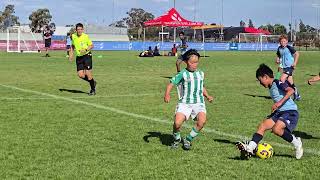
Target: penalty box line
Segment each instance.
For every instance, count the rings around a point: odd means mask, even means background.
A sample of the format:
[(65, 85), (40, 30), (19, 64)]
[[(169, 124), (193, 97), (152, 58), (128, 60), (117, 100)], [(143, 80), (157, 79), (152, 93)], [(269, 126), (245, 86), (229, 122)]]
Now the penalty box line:
[[(42, 92), (26, 89), (21, 88), (13, 86), (2, 84), (0, 84), (0, 86), (7, 88), (16, 90), (24, 92), (30, 93), (62, 100), (71, 102), (79, 104), (82, 104), (105, 110), (124, 115), (133, 117), (139, 119), (151, 120), (152, 121), (167, 124), (171, 124), (173, 123), (169, 121), (164, 119), (155, 118), (147, 116), (129, 112), (125, 111), (115, 108), (87, 102), (70, 98)], [(248, 139), (250, 139), (248, 137), (244, 136), (231, 134), (208, 128), (204, 128), (203, 131), (219, 135), (233, 138), (241, 140)], [(315, 149), (309, 149), (304, 149), (305, 152), (320, 156), (320, 151), (319, 151)], [(287, 148), (292, 149), (294, 148), (291, 146), (279, 143), (271, 142), (275, 146)], [(193, 126), (185, 124), (188, 128), (192, 127)]]

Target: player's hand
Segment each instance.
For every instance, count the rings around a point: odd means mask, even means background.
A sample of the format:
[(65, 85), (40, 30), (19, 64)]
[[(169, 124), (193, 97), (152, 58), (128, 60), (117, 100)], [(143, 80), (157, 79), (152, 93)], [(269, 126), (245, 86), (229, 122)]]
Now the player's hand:
[(213, 96), (208, 96), (206, 97), (209, 102), (212, 103), (212, 102), (214, 98)]
[(276, 64), (280, 64), (280, 59), (276, 59)]
[(164, 102), (169, 103), (170, 101), (170, 97), (171, 99), (170, 95), (165, 95), (164, 98)]
[(295, 69), (296, 68), (296, 64), (294, 64), (296, 63), (292, 64), (292, 68)]
[(85, 49), (81, 49), (80, 52), (82, 54), (84, 54), (88, 51)]
[(277, 102), (273, 104), (272, 108), (272, 112), (276, 111), (282, 104), (279, 102)]

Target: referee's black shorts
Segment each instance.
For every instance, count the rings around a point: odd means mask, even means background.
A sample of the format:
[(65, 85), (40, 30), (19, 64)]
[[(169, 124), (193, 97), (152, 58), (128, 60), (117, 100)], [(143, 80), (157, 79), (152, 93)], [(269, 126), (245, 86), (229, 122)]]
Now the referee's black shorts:
[(76, 57), (76, 61), (77, 71), (84, 70), (91, 70), (92, 68), (92, 56), (91, 52), (87, 54), (82, 56), (78, 56)]
[(50, 48), (51, 46), (51, 38), (49, 39), (45, 39), (45, 46), (46, 48)]

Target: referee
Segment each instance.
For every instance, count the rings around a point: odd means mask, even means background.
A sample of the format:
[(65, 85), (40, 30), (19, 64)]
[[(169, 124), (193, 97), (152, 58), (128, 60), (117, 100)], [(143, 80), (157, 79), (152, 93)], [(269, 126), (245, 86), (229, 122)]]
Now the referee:
[(70, 49), (70, 52), (69, 61), (72, 61), (74, 52), (75, 52), (76, 56), (76, 63), (78, 76), (82, 79), (88, 82), (89, 82), (91, 89), (88, 95), (95, 95), (96, 93), (96, 82), (93, 78), (92, 73), (92, 55), (91, 51), (93, 47), (93, 43), (92, 42), (89, 38), (87, 34), (83, 33), (84, 29), (83, 24), (79, 23), (77, 24), (76, 25), (76, 33), (72, 34), (72, 45)]

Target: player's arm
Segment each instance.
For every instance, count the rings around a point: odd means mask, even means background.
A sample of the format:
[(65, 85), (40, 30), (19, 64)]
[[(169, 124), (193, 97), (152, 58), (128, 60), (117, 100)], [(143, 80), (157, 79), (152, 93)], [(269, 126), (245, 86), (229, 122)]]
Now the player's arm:
[(207, 100), (211, 103), (213, 100), (214, 99), (213, 96), (210, 96), (207, 91), (205, 87), (203, 87), (203, 92), (204, 98), (205, 96)]
[(299, 54), (300, 53), (296, 51), (293, 47), (289, 46), (287, 46), (287, 47), (292, 55), (293, 55), (294, 59), (294, 63), (292, 65), (293, 68), (295, 68), (298, 62)]
[(276, 64), (280, 64), (280, 57), (281, 57), (279, 49), (279, 47), (276, 54), (277, 55), (276, 58)]
[(295, 68), (298, 62), (299, 56), (299, 52), (295, 52), (293, 56), (294, 56), (294, 62), (292, 66)]
[(172, 78), (171, 79), (169, 84), (167, 85), (164, 97), (164, 100), (167, 104), (170, 100), (170, 93), (174, 85), (177, 85), (181, 83), (183, 77), (183, 73), (179, 72), (181, 73), (179, 73)]
[(288, 85), (287, 81), (285, 82), (280, 84), (281, 89), (285, 91), (286, 93), (284, 97), (280, 100), (277, 102), (273, 104), (272, 108), (272, 112), (273, 112), (283, 105), (293, 94), (294, 93), (294, 89)]
[(170, 94), (170, 93), (174, 85), (173, 83), (169, 83), (166, 88), (165, 94), (164, 97), (164, 102), (169, 103), (170, 101), (170, 97), (171, 99)]

